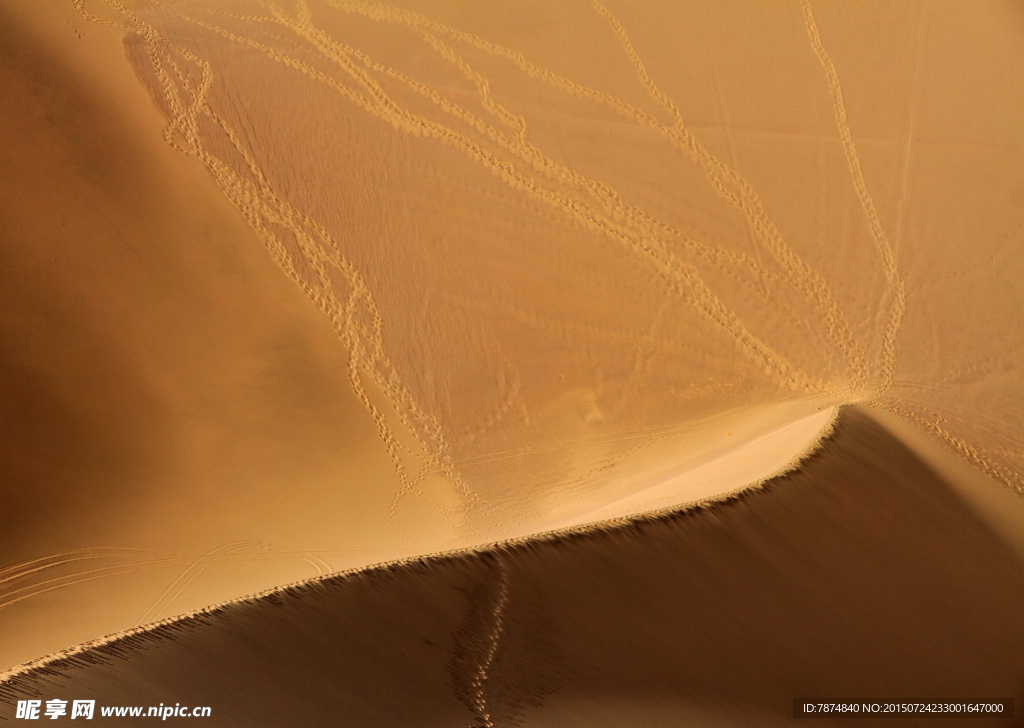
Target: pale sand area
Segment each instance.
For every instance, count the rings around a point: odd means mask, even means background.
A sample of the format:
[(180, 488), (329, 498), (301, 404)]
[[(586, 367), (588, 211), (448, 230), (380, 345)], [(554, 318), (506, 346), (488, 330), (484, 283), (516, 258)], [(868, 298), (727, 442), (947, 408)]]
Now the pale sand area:
[[(633, 488), (630, 494), (609, 503), (605, 498), (596, 505), (585, 500), (571, 504), (574, 512), (567, 520), (557, 507), (551, 509), (549, 528), (554, 529), (608, 521), (641, 513), (652, 514), (662, 510), (678, 508), (680, 504), (694, 504), (728, 495), (738, 490), (746, 490), (799, 465), (831, 430), (836, 414), (835, 408), (829, 407), (767, 432), (761, 432), (746, 441), (691, 466), (682, 472), (673, 474), (659, 481), (644, 477), (644, 483)], [(726, 437), (735, 437), (737, 433), (729, 432)], [(587, 506), (593, 506), (592, 510), (580, 511)], [(804, 450), (797, 449), (802, 442)]]
[(86, 3), (87, 10), (125, 25), (127, 33), (81, 18), (70, 5), (5, 3), (3, 149), (3, 267), (5, 486), (0, 663), (13, 664), (127, 627), (323, 572), (509, 538), (727, 493), (783, 469), (813, 445), (834, 405), (861, 401), (898, 415), (1006, 486), (1022, 486), (1022, 286), (1024, 60), (1021, 9), (1010, 2), (910, 4), (750, 3), (741, 12), (718, 3), (531, 3), (499, 8), (485, 4), (332, 2), (274, 5), (227, 0), (215, 3)]
[[(936, 725), (936, 719), (793, 720), (793, 698), (879, 700), (1024, 700), (1024, 680), (1019, 657), (1024, 646), (1024, 558), (975, 515), (955, 486), (861, 410), (844, 409), (833, 435), (801, 468), (725, 503), (618, 528), (567, 535), (487, 552), (470, 553), (333, 577), (218, 608), (27, 669), (0, 684), (0, 700), (9, 705), (26, 696), (96, 699), (100, 705), (155, 705), (168, 701), (211, 706), (215, 726), (497, 726), (626, 728), (631, 726)], [(1019, 726), (1019, 711), (1014, 719), (942, 719), (940, 725)], [(972, 484), (978, 493), (1002, 493), (1003, 485), (991, 480)]]

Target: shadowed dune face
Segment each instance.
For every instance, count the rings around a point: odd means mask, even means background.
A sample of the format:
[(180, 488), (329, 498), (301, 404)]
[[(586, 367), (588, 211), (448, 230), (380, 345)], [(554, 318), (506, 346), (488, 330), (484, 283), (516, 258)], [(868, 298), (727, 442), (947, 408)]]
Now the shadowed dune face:
[[(269, 260), (257, 239), (200, 169), (160, 140), (162, 122), (124, 63), (116, 35), (78, 55), (33, 28), (12, 7), (0, 25), (0, 82), (5, 100), (0, 111), (0, 220), (0, 484), (0, 656), (5, 666), (145, 621), (337, 568), (400, 555), (438, 543), (429, 516), (407, 530), (416, 543), (403, 543), (384, 516), (398, 484), (368, 415), (353, 395), (331, 326)], [(366, 513), (381, 515), (370, 525)]]
[(56, 540), (70, 518), (59, 516), (45, 505), (64, 500), (71, 515), (82, 515), (92, 502), (131, 497), (130, 481), (141, 477), (148, 465), (158, 465), (169, 436), (168, 415), (149, 383), (128, 361), (138, 355), (92, 312), (97, 307), (90, 280), (103, 265), (119, 264), (112, 277), (126, 274), (132, 247), (108, 228), (113, 250), (106, 260), (97, 261), (95, 240), (83, 235), (83, 228), (110, 212), (114, 199), (128, 209), (143, 202), (137, 192), (155, 177), (121, 119), (79, 84), (60, 61), (34, 45), (6, 15), (2, 27), (2, 85), (4, 89), (2, 211), (4, 219), (0, 287), (4, 312), (2, 398), (4, 481), (22, 485), (6, 488), (1, 528), (9, 549), (46, 529)]
[[(526, 2), (509, 5), (456, 2), (87, 0), (63, 6), (5, 3), (0, 78), (4, 89), (0, 237), (3, 502), (0, 518), (0, 664), (12, 663), (118, 630), (317, 574), (675, 505), (744, 488), (791, 465), (821, 439), (833, 407), (856, 402), (883, 409), (927, 433), (988, 477), (1023, 487), (1021, 356), (1024, 88), (1020, 6), (1011, 3), (798, 3)], [(455, 704), (476, 705), (464, 680)]]
[[(849, 696), (873, 700), (933, 696), (971, 700), (1024, 697), (1023, 647), (1024, 571), (1019, 557), (974, 517), (950, 487), (883, 428), (857, 410), (845, 410), (834, 434), (800, 470), (727, 503), (613, 530), (558, 538), (496, 551), (395, 566), (287, 589), (279, 594), (233, 605), (98, 647), (26, 672), (0, 687), (7, 702), (26, 696), (94, 697), (103, 704), (156, 704), (170, 694), (212, 707), (217, 725), (560, 726), (789, 725), (793, 698)], [(842, 725), (932, 725), (927, 721), (843, 720)], [(1016, 720), (986, 719), (985, 725), (1016, 725)]]

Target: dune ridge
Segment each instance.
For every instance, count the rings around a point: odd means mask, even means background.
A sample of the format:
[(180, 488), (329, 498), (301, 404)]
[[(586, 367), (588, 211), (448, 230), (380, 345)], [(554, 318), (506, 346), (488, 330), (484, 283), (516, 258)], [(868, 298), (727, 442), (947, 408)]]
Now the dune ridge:
[[(1024, 600), (1024, 573), (1015, 554), (926, 466), (862, 410), (846, 408), (829, 440), (797, 470), (773, 480), (766, 488), (675, 514), (455, 555), (444, 555), (318, 580), (224, 606), (7, 673), (0, 689), (4, 703), (26, 695), (85, 692), (109, 704), (142, 703), (172, 689), (196, 704), (213, 704), (219, 725), (245, 725), (258, 713), (263, 725), (307, 724), (444, 725), (459, 724), (557, 726), (586, 722), (595, 726), (674, 725), (691, 719), (707, 725), (787, 725), (794, 698), (854, 693), (862, 697), (958, 695), (965, 699), (1021, 698), (1015, 658), (1024, 634), (1015, 616)], [(233, 699), (217, 685), (227, 674), (265, 688)], [(394, 674), (386, 695), (371, 687), (380, 669)], [(289, 696), (287, 707), (273, 702), (279, 689)], [(882, 593), (869, 586), (881, 580), (890, 586)], [(871, 649), (848, 650), (849, 643), (866, 643)]]
[(151, 633), (164, 634), (164, 630), (179, 622), (219, 613), (235, 604), (247, 603), (324, 582), (370, 573), (419, 565), (427, 566), (433, 562), (473, 555), (499, 552), (516, 547), (558, 540), (566, 536), (613, 530), (697, 509), (707, 509), (718, 503), (724, 503), (750, 492), (765, 488), (769, 482), (798, 469), (803, 461), (815, 454), (832, 436), (842, 410), (833, 409), (825, 425), (816, 437), (784, 465), (766, 476), (739, 487), (723, 490), (716, 489), (715, 493), (699, 500), (678, 503), (659, 509), (641, 511), (606, 519), (567, 526), (495, 542), (412, 556), (366, 565), (341, 571), (324, 572), (315, 577), (273, 587), (257, 593), (237, 597), (187, 613), (144, 624), (136, 624), (131, 628), (74, 646), (10, 668), (0, 674), (0, 683), (57, 663), (75, 664), (73, 657), (124, 640), (133, 645), (138, 637)]

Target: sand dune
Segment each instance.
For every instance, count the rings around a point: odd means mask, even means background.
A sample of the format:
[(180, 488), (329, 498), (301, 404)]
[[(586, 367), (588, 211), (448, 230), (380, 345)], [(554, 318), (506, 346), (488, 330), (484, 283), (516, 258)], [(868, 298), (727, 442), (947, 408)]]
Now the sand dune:
[[(1024, 11), (1012, 0), (901, 2), (478, 2), (422, 0), (72, 0), (30, 5), (0, 1), (0, 608), (0, 668), (299, 580), (449, 550), (465, 554), (308, 585), (115, 643), (148, 647), (121, 667), (70, 668), (61, 686), (126, 702), (176, 686), (217, 706), (227, 725), (286, 723), (288, 711), (349, 710), (354, 724), (441, 725), (570, 724), (772, 723), (801, 690), (927, 691), (1021, 690), (1010, 656), (1024, 533), (1024, 385), (1024, 246)], [(246, 706), (211, 666), (229, 652), (263, 699)], [(582, 526), (586, 534), (478, 554), (472, 548)], [(709, 510), (671, 512), (743, 491), (750, 494)], [(4, 689), (27, 690), (47, 672), (28, 672)], [(813, 456), (840, 411), (841, 431)], [(621, 522), (643, 512), (660, 519), (627, 528)], [(410, 692), (392, 705), (380, 697), (391, 688)]]
[[(969, 700), (1024, 699), (1019, 655), (1024, 646), (1024, 561), (966, 507), (953, 487), (864, 412), (847, 409), (830, 440), (799, 470), (729, 502), (627, 526), (331, 577), (222, 607), (30, 668), (0, 685), (6, 703), (25, 696), (90, 697), (108, 705), (156, 705), (171, 698), (211, 706), (216, 725), (533, 726), (765, 726), (791, 724), (793, 698), (885, 699), (936, 696)], [(838, 725), (933, 725), (936, 719), (884, 721), (837, 720)], [(950, 725), (1018, 725), (1017, 720), (941, 721)], [(800, 719), (809, 726), (832, 722)]]

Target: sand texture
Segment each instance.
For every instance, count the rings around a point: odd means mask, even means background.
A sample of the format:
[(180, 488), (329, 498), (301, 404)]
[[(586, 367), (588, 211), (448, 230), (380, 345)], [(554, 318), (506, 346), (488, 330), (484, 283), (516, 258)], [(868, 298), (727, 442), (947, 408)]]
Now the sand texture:
[[(1020, 557), (971, 513), (954, 489), (894, 436), (861, 411), (845, 409), (834, 434), (800, 470), (725, 503), (633, 525), (324, 579), (212, 610), (29, 669), (0, 685), (4, 701), (27, 696), (94, 697), (103, 704), (153, 704), (186, 694), (193, 704), (212, 705), (218, 726), (759, 726), (790, 725), (793, 698), (932, 696), (966, 699), (1024, 698), (1024, 680), (1019, 657), (1024, 645), (1024, 573)], [(934, 720), (801, 721), (808, 725), (934, 725)], [(942, 725), (1019, 725), (1015, 720), (953, 720)]]
[[(232, 605), (113, 645), (147, 645), (123, 664), (67, 665), (66, 688), (123, 699), (171, 688), (208, 696), (228, 725), (287, 724), (288, 710), (311, 710), (303, 724), (329, 724), (332, 705), (356, 725), (627, 725), (642, 711), (645, 725), (772, 723), (793, 697), (817, 690), (1018, 694), (1023, 674), (1013, 669), (1024, 540), (1024, 8), (1014, 0), (830, 1), (490, 0), (0, 0), (0, 609), (0, 670), (219, 604)], [(246, 602), (257, 593), (366, 566), (374, 569)], [(226, 659), (248, 675), (234, 690), (213, 666)], [(6, 685), (12, 695), (43, 675), (32, 671)], [(443, 552), (447, 556), (400, 567), (379, 565)]]

